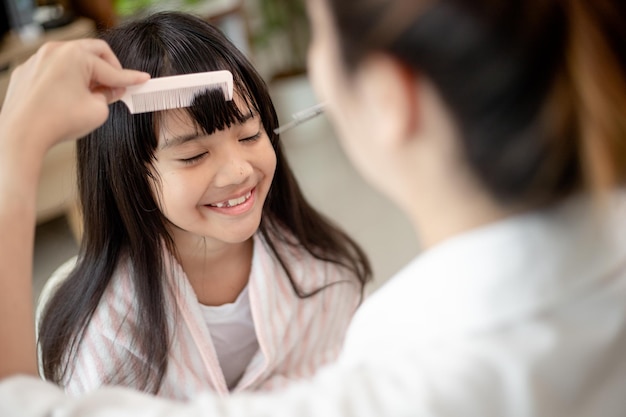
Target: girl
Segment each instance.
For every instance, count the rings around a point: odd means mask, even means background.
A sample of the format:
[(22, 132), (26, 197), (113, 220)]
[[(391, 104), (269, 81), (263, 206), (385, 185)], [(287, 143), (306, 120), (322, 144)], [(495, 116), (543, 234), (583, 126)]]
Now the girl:
[(60, 384), (70, 393), (84, 392), (106, 384), (124, 385), (176, 399), (186, 399), (201, 390), (211, 389), (223, 395), (230, 391), (263, 390), (284, 386), (288, 381), (308, 377), (320, 366), (336, 358), (348, 323), (360, 300), (371, 269), (364, 254), (351, 239), (327, 221), (306, 202), (283, 155), (275, 130), (278, 120), (264, 82), (241, 53), (214, 28), (198, 18), (176, 13), (160, 13), (113, 30), (104, 36), (124, 67), (145, 71), (156, 77), (224, 69), (234, 73), (235, 99), (227, 102), (219, 91), (202, 94), (190, 108), (131, 116), (121, 102), (111, 106), (107, 123), (78, 143), (78, 179), (84, 219), (84, 234), (77, 265), (47, 305), (40, 326), (41, 361), (45, 378)]

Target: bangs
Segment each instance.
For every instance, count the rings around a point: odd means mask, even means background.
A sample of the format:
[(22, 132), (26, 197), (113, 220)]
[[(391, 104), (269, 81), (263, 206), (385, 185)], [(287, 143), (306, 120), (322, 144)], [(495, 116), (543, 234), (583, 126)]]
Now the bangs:
[(251, 115), (259, 114), (259, 110), (253, 98), (250, 94), (241, 94), (240, 90), (233, 91), (233, 99), (229, 101), (225, 100), (224, 94), (221, 89), (211, 89), (197, 95), (194, 99), (192, 106), (180, 109), (167, 110), (154, 113), (154, 118), (155, 130), (158, 131), (159, 127), (165, 127), (167, 118), (171, 117), (177, 113), (194, 123), (197, 132), (209, 135), (222, 130), (230, 128), (234, 125), (241, 125), (250, 119)]
[(229, 128), (233, 125), (243, 124), (253, 114), (258, 114), (259, 110), (253, 98), (250, 94), (242, 94), (240, 89), (236, 89), (233, 95), (233, 99), (229, 101), (225, 100), (223, 92), (219, 89), (213, 89), (196, 96), (192, 106), (185, 109), (186, 112), (195, 123), (198, 129), (208, 135), (221, 130)]
[[(233, 76), (233, 99), (229, 101), (226, 100), (221, 88), (212, 88), (196, 95), (191, 106), (181, 109), (196, 125), (198, 131), (209, 135), (215, 132), (229, 128), (234, 125), (241, 124), (247, 120), (251, 114), (260, 114), (258, 100), (251, 88), (246, 82), (248, 78), (240, 65), (236, 65), (231, 58), (220, 53), (206, 43), (196, 41), (191, 45), (179, 44), (180, 49), (174, 48), (167, 59), (168, 63), (159, 76), (166, 76), (224, 70), (230, 71)], [(158, 125), (162, 123), (164, 116), (168, 114), (168, 110), (156, 112), (154, 121)], [(188, 54), (188, 50), (195, 50), (196, 54), (192, 57)], [(191, 38), (186, 40), (191, 43)]]

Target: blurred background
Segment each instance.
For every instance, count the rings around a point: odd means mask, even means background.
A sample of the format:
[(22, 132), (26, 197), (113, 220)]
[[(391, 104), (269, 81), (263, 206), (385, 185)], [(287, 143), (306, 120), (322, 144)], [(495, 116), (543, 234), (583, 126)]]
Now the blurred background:
[[(218, 26), (252, 61), (268, 84), (282, 125), (291, 120), (291, 114), (317, 103), (308, 81), (305, 66), (309, 32), (303, 0), (0, 0), (0, 95), (3, 100), (11, 71), (47, 40), (66, 40), (92, 36), (124, 21), (161, 10), (178, 10), (193, 13)], [(373, 291), (418, 253), (419, 247), (410, 224), (401, 212), (365, 183), (352, 168), (338, 144), (336, 135), (325, 117), (321, 116), (284, 133), (282, 139), (286, 154), (305, 193), (313, 205), (342, 227), (362, 245), (372, 262), (376, 279), (368, 291)], [(34, 269), (35, 298), (50, 275), (65, 261), (77, 253), (80, 228), (74, 174), (74, 144), (64, 143), (54, 148), (46, 158), (39, 188)]]

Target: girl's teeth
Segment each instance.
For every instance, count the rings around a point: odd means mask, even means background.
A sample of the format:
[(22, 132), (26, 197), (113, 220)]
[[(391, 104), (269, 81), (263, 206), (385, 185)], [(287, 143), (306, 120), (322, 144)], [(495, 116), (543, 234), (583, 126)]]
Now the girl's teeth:
[(247, 194), (239, 198), (235, 199), (231, 199), (226, 202), (217, 203), (213, 206), (220, 208), (228, 207), (232, 207), (243, 203), (251, 196), (251, 192), (248, 192)]

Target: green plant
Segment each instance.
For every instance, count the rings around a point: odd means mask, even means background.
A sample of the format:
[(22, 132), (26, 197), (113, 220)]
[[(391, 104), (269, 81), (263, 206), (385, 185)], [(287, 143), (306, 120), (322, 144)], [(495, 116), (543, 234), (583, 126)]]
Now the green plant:
[(114, 5), (115, 11), (117, 15), (122, 16), (131, 16), (145, 9), (151, 5), (155, 0), (115, 0)]
[(204, 0), (184, 0), (180, 1), (162, 0), (114, 0), (114, 5), (116, 13), (120, 16), (132, 16), (144, 12), (157, 5), (171, 3), (174, 8), (177, 6), (185, 6), (194, 5)]

